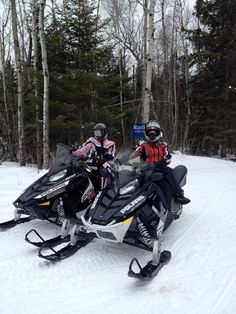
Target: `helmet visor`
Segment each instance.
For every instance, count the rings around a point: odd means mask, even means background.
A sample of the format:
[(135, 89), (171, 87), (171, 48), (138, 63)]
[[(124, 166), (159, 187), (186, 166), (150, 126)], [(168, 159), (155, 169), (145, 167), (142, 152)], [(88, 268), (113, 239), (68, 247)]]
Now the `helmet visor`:
[(160, 134), (160, 129), (148, 129), (150, 130), (146, 130), (146, 135), (149, 136), (153, 136), (151, 135), (155, 136), (159, 136)]
[(102, 130), (94, 130), (94, 135), (97, 137), (102, 137)]
[(106, 135), (106, 130), (104, 129), (95, 129), (94, 132), (94, 136), (97, 138), (103, 139)]

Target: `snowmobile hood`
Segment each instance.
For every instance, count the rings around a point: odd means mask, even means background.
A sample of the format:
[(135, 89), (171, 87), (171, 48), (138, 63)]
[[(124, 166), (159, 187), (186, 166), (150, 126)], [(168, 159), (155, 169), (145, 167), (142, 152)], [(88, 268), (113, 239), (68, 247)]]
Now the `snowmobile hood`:
[(145, 202), (147, 197), (144, 192), (140, 194), (140, 189), (132, 194), (122, 195), (114, 191), (114, 190), (111, 186), (101, 194), (97, 195), (97, 197), (91, 207), (90, 212), (91, 216), (90, 217), (91, 222), (95, 224), (102, 225), (106, 225), (114, 221), (118, 222), (123, 221), (132, 216), (137, 208)]
[[(132, 151), (124, 151), (124, 153), (115, 160), (113, 165), (116, 170), (110, 185), (104, 190), (97, 195), (93, 203), (89, 212), (90, 217), (89, 218), (91, 223), (105, 226), (113, 221), (120, 222), (125, 220), (133, 215), (136, 211), (147, 199), (149, 192), (145, 191), (145, 181), (149, 181), (150, 185), (150, 175), (152, 171), (152, 166), (146, 164), (139, 159), (131, 160), (128, 158), (132, 153)], [(86, 214), (86, 219), (89, 217)]]
[(60, 191), (63, 191), (68, 184), (71, 179), (74, 179), (80, 176), (84, 177), (86, 175), (84, 170), (80, 167), (75, 167), (76, 157), (71, 157), (69, 148), (63, 144), (59, 144), (57, 149), (56, 156), (48, 172), (32, 184), (15, 200), (13, 204), (17, 207), (23, 207), (27, 204), (34, 202), (35, 199), (50, 198)]

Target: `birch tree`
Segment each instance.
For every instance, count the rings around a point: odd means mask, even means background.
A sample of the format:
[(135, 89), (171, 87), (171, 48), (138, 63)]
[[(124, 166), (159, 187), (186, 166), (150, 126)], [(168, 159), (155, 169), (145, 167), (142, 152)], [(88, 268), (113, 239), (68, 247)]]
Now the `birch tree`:
[(7, 16), (6, 21), (2, 23), (0, 31), (0, 60), (2, 76), (2, 85), (3, 95), (4, 113), (5, 113), (1, 118), (1, 124), (4, 135), (5, 138), (7, 142), (7, 146), (10, 154), (10, 159), (13, 160), (13, 141), (12, 134), (13, 136), (13, 131), (11, 127), (12, 123), (11, 124), (11, 119), (9, 107), (9, 103), (7, 95), (7, 87), (6, 66), (6, 56), (5, 33), (5, 29), (8, 22), (8, 13)]
[(42, 166), (42, 148), (41, 133), (42, 131), (40, 119), (40, 112), (38, 99), (39, 97), (38, 76), (37, 78), (38, 70), (39, 57), (38, 40), (38, 16), (39, 11), (38, 2), (37, 0), (33, 0), (32, 7), (32, 35), (33, 53), (33, 57), (34, 79), (34, 85), (35, 107), (35, 111), (36, 133), (36, 158), (38, 167), (41, 168)]
[(24, 94), (23, 96), (24, 88), (23, 67), (21, 53), (19, 40), (18, 35), (17, 13), (16, 8), (16, 4), (15, 0), (10, 0), (11, 8), (12, 31), (14, 44), (15, 62), (16, 66), (17, 82), (17, 102), (18, 112), (17, 110), (18, 116), (18, 156), (19, 162), (21, 166), (25, 165), (25, 146), (24, 123)]
[(39, 34), (41, 49), (42, 60), (43, 76), (44, 80), (43, 101), (43, 168), (46, 169), (49, 167), (49, 75), (47, 59), (47, 52), (45, 40), (44, 27), (44, 14), (46, 2), (46, 0), (40, 0), (39, 17)]
[(145, 85), (144, 93), (142, 96), (142, 104), (143, 102), (142, 111), (142, 120), (144, 123), (148, 122), (150, 114), (150, 105), (152, 101), (152, 93), (151, 89), (152, 81), (152, 71), (153, 65), (154, 47), (154, 11), (156, 0), (150, 0), (148, 5), (146, 2), (148, 0), (145, 0), (144, 12), (145, 16), (147, 13), (147, 28), (145, 24), (144, 25), (145, 28), (143, 32), (147, 34), (147, 43), (144, 42), (144, 45), (147, 45), (146, 51), (146, 55), (144, 55), (144, 70), (146, 73), (143, 77), (144, 80), (143, 84)]

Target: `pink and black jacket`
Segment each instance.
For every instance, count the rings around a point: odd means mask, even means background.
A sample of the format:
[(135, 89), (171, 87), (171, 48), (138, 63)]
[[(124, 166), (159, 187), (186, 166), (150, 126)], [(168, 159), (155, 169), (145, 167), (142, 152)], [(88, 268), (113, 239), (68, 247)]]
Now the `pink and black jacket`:
[(96, 139), (97, 138), (91, 137), (83, 144), (83, 146), (72, 153), (75, 156), (81, 156), (85, 159), (87, 160), (94, 157), (100, 156), (107, 159), (108, 160), (110, 160), (114, 158), (116, 149), (115, 148), (115, 144), (114, 142), (107, 139), (105, 139), (101, 142)]

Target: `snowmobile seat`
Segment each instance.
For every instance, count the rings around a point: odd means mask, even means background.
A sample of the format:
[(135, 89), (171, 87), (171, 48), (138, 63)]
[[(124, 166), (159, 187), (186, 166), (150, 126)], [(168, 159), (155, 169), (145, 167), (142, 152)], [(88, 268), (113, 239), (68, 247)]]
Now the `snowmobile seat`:
[(180, 185), (181, 186), (185, 185), (186, 184), (186, 180), (187, 168), (183, 165), (179, 165), (177, 166), (173, 169), (173, 173), (177, 181)]

